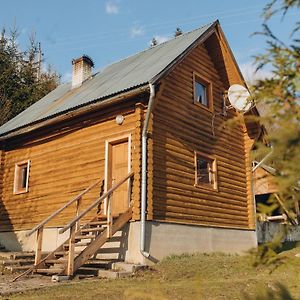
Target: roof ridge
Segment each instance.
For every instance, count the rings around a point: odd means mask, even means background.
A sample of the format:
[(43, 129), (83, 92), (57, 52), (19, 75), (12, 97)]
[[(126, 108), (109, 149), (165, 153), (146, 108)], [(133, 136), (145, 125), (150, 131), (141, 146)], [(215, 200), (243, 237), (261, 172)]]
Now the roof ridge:
[(179, 39), (205, 27), (209, 27), (213, 25), (215, 23), (219, 21), (217, 20), (214, 21), (206, 24), (200, 27), (189, 31), (181, 34), (181, 35), (174, 37), (166, 41), (154, 46), (143, 50), (130, 55), (126, 57), (116, 61), (108, 65), (102, 69), (101, 69), (94, 74), (95, 77), (106, 69), (114, 65), (127, 60), (133, 57), (141, 54), (166, 44), (176, 39)]

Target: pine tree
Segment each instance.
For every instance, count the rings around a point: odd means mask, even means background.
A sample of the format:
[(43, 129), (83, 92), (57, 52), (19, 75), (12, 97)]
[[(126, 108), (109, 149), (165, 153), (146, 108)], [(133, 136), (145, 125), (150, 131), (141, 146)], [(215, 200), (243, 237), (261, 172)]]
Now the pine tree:
[(266, 52), (255, 57), (255, 62), (258, 66), (258, 69), (267, 68), (271, 68), (272, 72), (272, 76), (257, 82), (253, 89), (253, 94), (258, 104), (266, 107), (266, 113), (262, 116), (261, 120), (269, 130), (268, 134), (268, 138), (273, 150), (269, 163), (278, 171), (275, 178), (280, 191), (281, 197), (285, 202), (285, 206), (295, 209), (295, 204), (299, 203), (300, 199), (300, 110), (300, 40), (294, 36), (300, 32), (300, 22), (296, 23), (291, 34), (292, 38), (289, 45), (286, 44), (273, 34), (267, 22), (276, 14), (283, 13), (283, 18), (290, 9), (299, 9), (300, 5), (300, 0), (273, 0), (264, 7), (264, 22), (262, 25), (263, 30), (257, 34), (265, 36), (267, 45)]
[(38, 45), (35, 40), (35, 36), (33, 34), (29, 40), (30, 44), (26, 51), (22, 51), (17, 43), (18, 33), (15, 27), (10, 31), (7, 37), (5, 28), (3, 28), (0, 40), (0, 126), (40, 99), (56, 87), (59, 82), (59, 76), (49, 68), (45, 71), (41, 70), (41, 62), (37, 61), (39, 56), (39, 50)]

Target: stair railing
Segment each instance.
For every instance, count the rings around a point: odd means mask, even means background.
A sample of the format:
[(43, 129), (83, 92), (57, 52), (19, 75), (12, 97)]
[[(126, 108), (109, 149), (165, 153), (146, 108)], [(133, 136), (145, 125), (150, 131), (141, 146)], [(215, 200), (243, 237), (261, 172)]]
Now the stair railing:
[[(68, 256), (67, 275), (69, 276), (73, 275), (74, 269), (74, 264), (75, 252), (74, 254), (75, 246), (75, 240), (76, 226), (77, 222), (94, 208), (106, 199), (107, 199), (107, 204), (110, 209), (108, 210), (106, 215), (107, 219), (107, 232), (109, 232), (107, 236), (108, 238), (112, 236), (112, 231), (113, 221), (111, 209), (111, 201), (113, 192), (120, 186), (128, 180), (131, 180), (135, 172), (131, 172), (128, 174), (118, 182), (112, 185), (110, 189), (98, 198), (88, 207), (61, 229), (59, 231), (60, 235), (70, 229), (69, 248)], [(131, 184), (128, 185), (131, 186)]]
[[(49, 216), (26, 234), (27, 237), (32, 235), (33, 233), (37, 232), (36, 238), (35, 257), (35, 263), (33, 264), (37, 265), (41, 260), (42, 254), (42, 250), (43, 234), (45, 225), (68, 207), (74, 203), (76, 202), (76, 215), (78, 216), (80, 213), (80, 206), (82, 197), (86, 194), (96, 186), (103, 180), (101, 178), (87, 188), (82, 192), (68, 202)], [(78, 228), (80, 223), (76, 223), (76, 228)]]

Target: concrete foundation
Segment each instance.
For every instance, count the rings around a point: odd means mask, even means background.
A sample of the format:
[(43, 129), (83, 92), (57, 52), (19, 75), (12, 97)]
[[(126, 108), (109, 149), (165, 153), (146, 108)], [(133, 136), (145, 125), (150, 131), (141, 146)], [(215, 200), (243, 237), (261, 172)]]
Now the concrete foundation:
[(274, 222), (258, 222), (257, 225), (257, 235), (258, 243), (266, 243), (272, 241), (274, 238), (281, 237), (283, 242), (296, 242), (300, 241), (300, 226), (291, 226), (287, 227), (287, 225), (282, 224)]
[(128, 253), (126, 256), (126, 261), (134, 263), (150, 264), (156, 262), (167, 256), (174, 254), (192, 253), (201, 252), (203, 253), (216, 252), (243, 254), (247, 251), (257, 246), (256, 231), (217, 228), (189, 225), (174, 224), (158, 222), (147, 222), (146, 224), (146, 251), (150, 253), (150, 257), (148, 260), (140, 254), (139, 249), (140, 222), (135, 222), (130, 225), (128, 249)]
[[(151, 264), (156, 262), (169, 255), (176, 254), (202, 252), (219, 252), (243, 254), (248, 250), (257, 246), (256, 231), (217, 228), (189, 225), (174, 224), (148, 221), (146, 224), (146, 251), (150, 253), (149, 260), (140, 254), (140, 222), (132, 222), (126, 226), (114, 236), (112, 240), (104, 245), (99, 251), (97, 257), (106, 258), (118, 258), (130, 263)], [(12, 251), (33, 251), (35, 247), (35, 235), (26, 238), (26, 231), (20, 231), (18, 232), (12, 232), (0, 233), (0, 242), (8, 249)], [(64, 241), (69, 237), (68, 231), (61, 236), (58, 232), (59, 228), (50, 228), (44, 230), (43, 247), (43, 251), (50, 251), (55, 249)]]
[[(35, 247), (36, 233), (35, 233), (28, 237), (26, 235), (29, 230), (25, 231), (5, 232), (0, 232), (0, 242), (7, 250), (12, 251), (34, 251)], [(46, 228), (44, 230), (42, 247), (43, 251), (52, 251), (54, 250), (69, 237), (69, 231), (67, 231), (63, 234), (59, 234), (60, 228)]]

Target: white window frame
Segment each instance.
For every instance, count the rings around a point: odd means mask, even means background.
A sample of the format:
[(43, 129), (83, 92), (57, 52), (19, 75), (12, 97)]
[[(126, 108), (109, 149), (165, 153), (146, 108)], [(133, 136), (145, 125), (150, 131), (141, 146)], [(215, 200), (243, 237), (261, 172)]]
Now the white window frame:
[[(27, 193), (29, 189), (29, 180), (30, 164), (30, 160), (23, 160), (25, 161), (17, 162), (15, 165), (14, 182), (13, 193), (16, 194), (20, 194)], [(24, 188), (20, 186), (20, 182), (21, 170), (24, 165), (28, 166), (27, 167), (26, 182), (25, 188)]]

